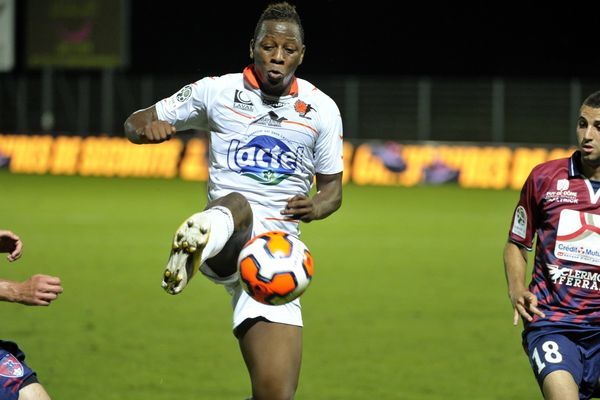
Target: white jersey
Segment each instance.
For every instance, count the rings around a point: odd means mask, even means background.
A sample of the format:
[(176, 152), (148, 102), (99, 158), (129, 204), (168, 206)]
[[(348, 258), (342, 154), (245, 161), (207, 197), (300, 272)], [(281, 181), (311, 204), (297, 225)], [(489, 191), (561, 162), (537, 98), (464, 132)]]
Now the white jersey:
[(266, 95), (260, 91), (251, 67), (247, 67), (244, 72), (204, 78), (183, 88), (173, 95), (156, 103), (158, 119), (169, 122), (179, 130), (196, 129), (210, 132), (209, 174), (208, 191), (209, 201), (235, 191), (243, 194), (260, 217), (269, 221), (265, 226), (299, 234), (297, 221), (282, 217), (279, 211), (285, 208), (287, 199), (298, 194), (309, 195), (316, 174), (335, 174), (343, 171), (342, 146), (343, 130), (339, 109), (333, 100), (307, 81), (295, 78), (289, 95), (275, 98)]

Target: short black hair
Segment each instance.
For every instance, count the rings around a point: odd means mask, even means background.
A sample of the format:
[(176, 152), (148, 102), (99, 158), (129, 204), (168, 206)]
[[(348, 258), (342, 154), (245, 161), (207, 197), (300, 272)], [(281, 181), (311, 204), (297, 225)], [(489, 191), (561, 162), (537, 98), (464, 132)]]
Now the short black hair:
[(254, 35), (254, 40), (256, 41), (263, 22), (268, 21), (284, 21), (296, 23), (299, 29), (301, 41), (304, 43), (304, 30), (299, 15), (296, 10), (296, 7), (285, 1), (281, 2), (270, 3), (262, 13), (256, 25)]
[(600, 108), (600, 91), (596, 91), (590, 95), (584, 100), (583, 105), (586, 106), (594, 108)]

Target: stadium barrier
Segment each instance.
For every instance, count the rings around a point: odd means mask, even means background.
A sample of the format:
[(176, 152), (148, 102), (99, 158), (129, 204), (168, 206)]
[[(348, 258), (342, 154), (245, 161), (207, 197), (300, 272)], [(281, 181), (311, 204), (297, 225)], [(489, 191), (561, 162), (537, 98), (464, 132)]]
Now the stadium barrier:
[[(455, 182), (463, 188), (520, 189), (532, 167), (547, 160), (570, 156), (575, 149), (571, 147), (559, 148), (494, 146), (490, 145), (437, 143), (433, 142), (404, 144), (390, 141), (353, 143), (346, 141), (344, 145), (344, 158), (345, 166), (344, 183), (351, 182), (358, 185), (414, 186), (424, 184), (439, 184)], [(14, 173), (94, 176), (111, 177), (179, 178), (187, 180), (207, 181), (207, 139), (194, 137), (187, 140), (173, 139), (158, 146), (142, 146), (131, 144), (127, 139), (119, 137), (97, 136), (81, 137), (77, 136), (27, 135), (0, 134), (0, 163)]]

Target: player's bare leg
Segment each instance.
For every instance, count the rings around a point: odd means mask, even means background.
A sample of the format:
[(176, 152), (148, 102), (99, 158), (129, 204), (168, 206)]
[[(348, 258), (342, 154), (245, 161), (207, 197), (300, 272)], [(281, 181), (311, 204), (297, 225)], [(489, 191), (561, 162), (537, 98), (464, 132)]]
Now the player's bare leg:
[[(252, 211), (245, 197), (237, 193), (231, 193), (208, 204), (204, 211), (194, 214), (185, 220), (176, 231), (172, 244), (172, 249), (163, 276), (162, 286), (169, 294), (178, 294), (184, 289), (198, 270), (200, 265), (208, 259), (215, 256), (215, 260), (210, 263), (213, 270), (220, 275), (225, 276), (235, 273), (237, 252), (250, 236), (252, 223)], [(227, 267), (222, 269), (221, 264)]]
[(41, 384), (36, 382), (37, 383), (32, 383), (26, 386), (19, 390), (19, 395), (18, 400), (50, 400), (50, 397), (46, 391)]
[(293, 400), (298, 384), (301, 364), (302, 350), (302, 328), (298, 326), (262, 321), (257, 321), (239, 340), (239, 345), (251, 379), (253, 400)]
[(579, 400), (579, 388), (573, 377), (569, 372), (563, 370), (559, 370), (549, 373), (544, 379), (542, 391), (546, 400)]

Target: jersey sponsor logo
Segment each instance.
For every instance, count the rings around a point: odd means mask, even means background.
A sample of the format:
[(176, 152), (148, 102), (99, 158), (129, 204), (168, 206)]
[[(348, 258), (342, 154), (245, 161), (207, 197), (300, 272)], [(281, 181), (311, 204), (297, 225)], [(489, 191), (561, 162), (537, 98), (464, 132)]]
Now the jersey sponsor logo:
[(283, 117), (279, 117), (274, 111), (270, 111), (268, 114), (260, 118), (254, 122), (254, 124), (271, 127), (281, 127), (282, 123), (287, 118)]
[(554, 202), (563, 203), (578, 204), (578, 196), (577, 192), (569, 191), (569, 183), (568, 179), (559, 179), (556, 183), (557, 191), (550, 191), (546, 192), (544, 198), (546, 202)]
[(514, 220), (511, 232), (516, 235), (524, 239), (526, 238), (527, 214), (524, 207), (519, 205), (516, 209), (515, 213)]
[(600, 215), (588, 213), (567, 209), (563, 209), (560, 214), (554, 252), (555, 256), (559, 259), (600, 266)]
[(282, 107), (286, 104), (285, 102), (281, 102), (278, 100), (273, 100), (263, 97), (262, 96), (262, 101), (263, 105), (273, 108), (278, 108)]
[(0, 376), (11, 378), (21, 378), (24, 374), (24, 369), (21, 363), (11, 354), (5, 354), (3, 358), (0, 361)]
[(301, 118), (312, 119), (306, 115), (311, 111), (316, 110), (311, 104), (308, 104), (301, 100), (297, 100), (294, 105), (294, 110), (298, 113)]
[(192, 91), (192, 86), (190, 85), (186, 85), (176, 93), (175, 97), (176, 101), (182, 103), (186, 101), (191, 97)]
[(246, 111), (254, 112), (254, 107), (252, 102), (245, 91), (237, 90), (236, 88), (234, 97), (233, 108), (234, 108)]
[(242, 145), (239, 140), (232, 140), (228, 150), (228, 165), (231, 170), (255, 180), (264, 185), (276, 185), (291, 176), (301, 162), (304, 152), (304, 147), (298, 147), (295, 152), (287, 146), (284, 142), (274, 137), (265, 135), (261, 135), (253, 138), (250, 142)]
[(600, 290), (600, 272), (583, 271), (551, 264), (547, 264), (548, 272), (549, 270), (550, 277), (554, 284), (558, 284), (573, 287), (592, 290)]

